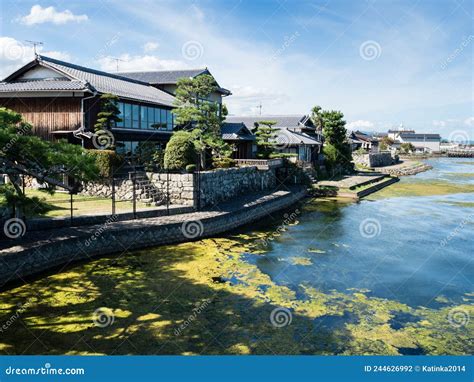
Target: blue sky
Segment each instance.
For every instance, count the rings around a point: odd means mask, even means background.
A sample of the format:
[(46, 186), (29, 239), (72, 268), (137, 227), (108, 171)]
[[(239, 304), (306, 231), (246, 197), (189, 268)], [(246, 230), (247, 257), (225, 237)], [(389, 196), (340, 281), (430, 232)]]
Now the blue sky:
[(393, 1), (293, 1), (287, 0), (163, 1), (25, 1), (1, 0), (0, 69), (2, 77), (32, 58), (32, 50), (24, 40), (43, 40), (42, 54), (109, 71), (116, 71), (116, 63), (111, 56), (120, 58), (118, 70), (135, 70), (209, 67), (221, 85), (232, 90), (233, 95), (225, 100), (232, 114), (255, 115), (261, 102), (265, 114), (304, 114), (316, 103), (325, 108), (342, 110), (351, 128), (382, 131), (400, 124), (421, 131), (438, 131), (445, 137), (457, 135), (474, 139), (473, 80), (473, 2), (469, 0)]

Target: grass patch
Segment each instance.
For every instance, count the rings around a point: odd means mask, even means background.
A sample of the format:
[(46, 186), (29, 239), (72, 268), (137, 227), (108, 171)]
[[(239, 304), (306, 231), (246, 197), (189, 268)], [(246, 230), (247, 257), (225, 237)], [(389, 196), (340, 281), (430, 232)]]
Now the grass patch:
[(420, 196), (444, 195), (462, 193), (470, 193), (474, 192), (474, 185), (466, 184), (459, 184), (442, 181), (432, 180), (434, 181), (406, 182), (399, 182), (394, 184), (390, 187), (387, 187), (369, 197), (372, 198), (386, 198), (397, 197)]
[[(33, 189), (26, 189), (26, 196), (31, 197), (39, 197), (48, 205), (49, 211), (45, 213), (38, 213), (34, 210), (29, 212), (30, 216), (45, 217), (61, 217), (70, 216), (70, 194), (62, 192), (56, 192), (52, 195), (44, 191)], [(111, 198), (105, 198), (80, 195), (73, 195), (73, 215), (111, 214), (112, 210), (112, 203)], [(116, 201), (116, 212), (132, 212), (134, 204), (130, 201)], [(137, 202), (137, 210), (149, 209), (153, 208), (143, 203)], [(0, 207), (5, 204), (5, 200), (0, 197)]]

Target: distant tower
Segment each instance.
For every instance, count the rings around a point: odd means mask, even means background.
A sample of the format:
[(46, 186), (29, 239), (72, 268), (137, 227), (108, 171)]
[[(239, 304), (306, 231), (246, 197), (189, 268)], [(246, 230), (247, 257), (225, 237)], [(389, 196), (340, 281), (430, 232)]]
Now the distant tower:
[(261, 117), (262, 113), (262, 107), (263, 107), (261, 103), (260, 101), (260, 103), (257, 107), (259, 110), (259, 114)]

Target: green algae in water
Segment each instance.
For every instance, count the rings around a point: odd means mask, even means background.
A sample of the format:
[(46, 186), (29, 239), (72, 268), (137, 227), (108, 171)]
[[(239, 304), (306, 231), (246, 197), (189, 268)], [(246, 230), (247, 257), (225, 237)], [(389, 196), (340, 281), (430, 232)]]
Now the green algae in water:
[[(468, 354), (473, 351), (469, 334), (474, 330), (472, 321), (462, 328), (456, 329), (451, 326), (447, 317), (454, 308), (474, 316), (474, 307), (467, 304), (437, 310), (422, 308), (416, 309), (396, 301), (371, 297), (360, 291), (355, 290), (349, 294), (338, 292), (323, 293), (315, 288), (302, 285), (304, 295), (297, 299), (294, 291), (285, 286), (276, 284), (256, 267), (242, 260), (241, 253), (251, 250), (239, 240), (229, 239), (208, 239), (198, 242), (158, 248), (118, 258), (106, 258), (78, 266), (59, 275), (51, 276), (3, 293), (2, 308), (7, 317), (15, 312), (17, 304), (32, 298), (36, 299), (20, 314), (24, 325), (16, 322), (15, 329), (4, 332), (0, 344), (0, 351), (6, 354), (88, 354), (263, 354), (400, 354), (399, 349), (422, 349), (425, 354)], [(292, 325), (277, 330), (270, 324), (269, 318), (274, 307), (286, 307), (293, 312)], [(94, 312), (101, 307), (106, 307), (115, 317), (110, 326), (99, 327), (94, 324)], [(216, 275), (225, 277), (232, 274), (242, 282), (235, 285), (212, 283), (211, 278)], [(204, 307), (197, 316), (195, 324), (190, 324), (176, 336), (175, 330), (200, 306)], [(394, 329), (391, 323), (405, 314), (418, 318)], [(41, 336), (41, 341), (46, 347), (34, 341), (34, 336)], [(219, 343), (211, 339), (220, 333)]]
[(313, 248), (309, 248), (307, 251), (311, 253), (325, 254), (327, 252), (321, 249)]
[(300, 265), (304, 266), (311, 265), (312, 263), (311, 259), (304, 257), (291, 257), (293, 258), (289, 258), (289, 262), (294, 265)]
[(436, 181), (403, 182), (399, 182), (389, 186), (375, 193), (368, 196), (367, 199), (372, 200), (376, 200), (385, 198), (400, 197), (414, 197), (421, 196), (446, 195), (460, 193), (474, 193), (474, 185), (470, 184), (452, 183), (441, 181)]

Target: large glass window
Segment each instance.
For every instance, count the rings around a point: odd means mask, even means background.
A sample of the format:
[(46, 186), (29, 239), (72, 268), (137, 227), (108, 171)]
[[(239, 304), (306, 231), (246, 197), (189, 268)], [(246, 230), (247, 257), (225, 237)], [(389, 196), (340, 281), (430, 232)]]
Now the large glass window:
[(174, 126), (174, 117), (171, 111), (169, 110), (156, 107), (143, 106), (127, 103), (119, 102), (118, 107), (120, 111), (119, 117), (123, 120), (117, 123), (117, 127), (121, 128), (134, 129), (163, 130), (172, 131)]
[(160, 124), (161, 129), (166, 129), (167, 114), (167, 110), (165, 109), (161, 109), (161, 126)]
[(143, 129), (147, 129), (148, 127), (148, 107), (144, 106), (140, 106), (140, 128)]
[(127, 128), (131, 128), (132, 126), (132, 109), (131, 104), (124, 104), (124, 127)]
[(140, 109), (139, 105), (132, 105), (132, 128), (138, 129), (139, 127), (140, 129)]
[(153, 129), (154, 119), (154, 108), (150, 107), (147, 107), (147, 112), (148, 122), (146, 127), (144, 128)]
[(120, 114), (117, 116), (123, 120), (118, 122), (117, 122), (116, 126), (119, 127), (124, 127), (124, 104), (122, 102), (118, 102), (117, 105), (118, 109), (120, 110)]
[(170, 131), (173, 129), (173, 116), (171, 111), (167, 111), (167, 130)]

